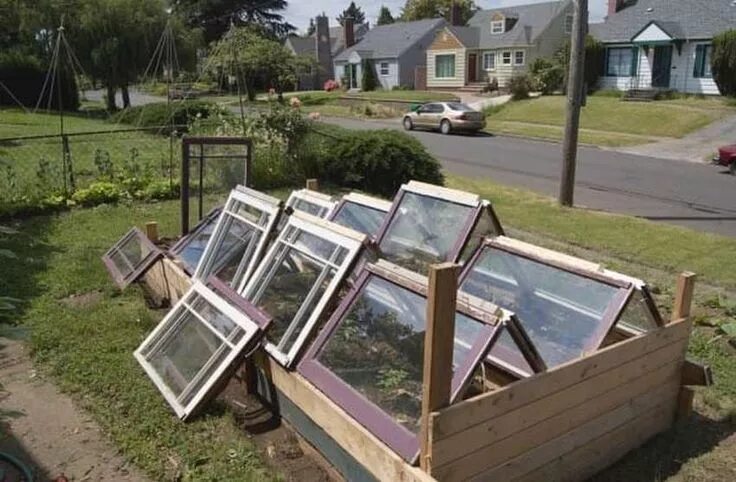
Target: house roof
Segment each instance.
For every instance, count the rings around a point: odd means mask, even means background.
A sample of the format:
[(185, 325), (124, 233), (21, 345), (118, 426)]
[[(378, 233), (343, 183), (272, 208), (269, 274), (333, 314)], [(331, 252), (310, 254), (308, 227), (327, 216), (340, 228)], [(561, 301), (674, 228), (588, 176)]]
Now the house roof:
[(352, 47), (344, 50), (335, 57), (335, 61), (347, 61), (351, 53), (358, 50), (362, 59), (371, 58), (396, 58), (430, 32), (445, 25), (446, 21), (440, 18), (405, 22), (399, 22), (378, 26), (367, 32), (363, 38)]
[[(470, 48), (489, 48), (489, 49), (533, 44), (560, 12), (568, 6), (569, 0), (557, 1), (478, 11), (468, 22), (468, 27), (474, 27), (478, 29), (478, 41), (476, 45), (464, 44)], [(512, 28), (502, 34), (492, 34), (490, 28), (491, 18), (500, 12), (505, 18), (517, 19)]]
[(609, 16), (603, 23), (590, 25), (590, 33), (601, 41), (610, 43), (619, 42), (629, 42), (648, 25), (653, 22), (673, 38), (678, 39), (709, 39), (719, 33), (734, 27), (736, 23), (736, 7), (733, 0), (639, 0), (630, 4), (618, 12)]
[[(316, 52), (315, 34), (308, 36), (290, 36), (287, 40), (296, 55), (314, 55)], [(330, 35), (331, 51), (333, 57), (340, 53), (344, 49), (343, 34), (343, 26), (339, 26), (330, 27), (329, 31)], [(354, 32), (356, 42), (363, 38), (369, 30), (369, 23), (356, 25)]]
[(480, 29), (476, 27), (469, 27), (455, 26), (449, 25), (446, 27), (464, 46), (469, 47), (477, 46), (479, 41), (479, 35)]

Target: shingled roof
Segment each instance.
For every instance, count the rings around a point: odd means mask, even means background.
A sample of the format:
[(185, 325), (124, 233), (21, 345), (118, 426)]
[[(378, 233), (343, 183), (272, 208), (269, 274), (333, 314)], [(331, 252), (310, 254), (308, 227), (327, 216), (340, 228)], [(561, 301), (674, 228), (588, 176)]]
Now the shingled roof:
[[(308, 36), (292, 36), (287, 39), (296, 55), (316, 55), (316, 43), (315, 34)], [(331, 47), (331, 52), (333, 56), (337, 55), (344, 49), (343, 34), (343, 26), (335, 26), (329, 28)], [(367, 23), (355, 26), (354, 34), (356, 42), (361, 40), (369, 30), (369, 24)]]
[(352, 51), (359, 51), (362, 58), (396, 58), (430, 32), (445, 25), (446, 21), (441, 18), (436, 18), (407, 22), (397, 22), (390, 24), (378, 26), (367, 32), (363, 39), (350, 48), (344, 50), (335, 57), (335, 61), (347, 61)]
[(618, 12), (609, 16), (604, 23), (591, 24), (590, 33), (601, 41), (610, 43), (619, 42), (629, 42), (650, 23), (654, 22), (673, 38), (682, 40), (691, 39), (709, 39), (721, 32), (736, 27), (736, 5), (733, 0), (639, 0), (630, 4)]

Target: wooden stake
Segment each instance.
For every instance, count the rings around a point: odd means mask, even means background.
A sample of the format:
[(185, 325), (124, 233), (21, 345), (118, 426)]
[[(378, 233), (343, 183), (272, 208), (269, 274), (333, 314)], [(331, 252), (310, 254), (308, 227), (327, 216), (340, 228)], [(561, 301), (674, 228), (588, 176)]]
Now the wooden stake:
[(150, 222), (147, 222), (145, 226), (146, 230), (146, 234), (148, 238), (151, 242), (155, 243), (159, 241), (158, 227), (158, 223), (154, 221)]
[(319, 191), (319, 184), (318, 179), (307, 179), (306, 182), (306, 189), (313, 191)]
[(424, 346), (423, 379), (421, 426), (421, 447), (420, 466), (426, 473), (431, 473), (431, 462), (430, 419), (433, 412), (450, 405), (453, 370), (452, 372), (457, 286), (459, 266), (452, 263), (443, 263), (430, 266), (427, 305), (425, 339)]
[(696, 274), (691, 272), (682, 272), (678, 278), (677, 284), (675, 301), (671, 321), (689, 317), (691, 312), (691, 307), (695, 282), (696, 278)]

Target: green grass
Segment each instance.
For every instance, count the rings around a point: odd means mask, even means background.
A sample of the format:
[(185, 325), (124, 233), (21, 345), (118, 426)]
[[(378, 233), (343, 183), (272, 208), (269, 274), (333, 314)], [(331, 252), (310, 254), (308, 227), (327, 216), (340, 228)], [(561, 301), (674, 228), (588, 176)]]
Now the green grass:
[[(515, 122), (495, 121), (497, 120), (488, 117), (486, 131), (493, 134), (501, 134), (541, 139), (553, 141), (558, 141), (562, 139), (563, 131), (563, 126), (554, 126)], [(619, 133), (595, 131), (581, 129), (579, 132), (579, 142), (597, 146), (614, 147), (636, 145), (650, 142), (655, 139), (646, 137)]]
[(351, 97), (358, 97), (373, 101), (379, 101), (384, 100), (388, 101), (393, 100), (421, 102), (440, 101), (447, 101), (458, 100), (458, 97), (451, 93), (428, 91), (396, 90), (377, 90), (370, 92), (362, 92), (354, 94), (345, 94)]
[[(648, 103), (622, 102), (617, 98), (606, 95), (588, 97), (587, 106), (582, 109), (581, 118), (581, 127), (585, 136), (603, 145), (625, 145), (634, 142), (637, 136), (641, 136), (640, 143), (648, 138), (663, 137), (680, 138), (729, 114), (736, 114), (735, 110), (719, 99), (686, 98)], [(510, 133), (535, 136), (540, 133), (542, 137), (557, 140), (561, 139), (561, 129), (565, 121), (565, 96), (544, 96), (539, 98), (508, 103), (500, 110), (488, 117), (489, 129)]]

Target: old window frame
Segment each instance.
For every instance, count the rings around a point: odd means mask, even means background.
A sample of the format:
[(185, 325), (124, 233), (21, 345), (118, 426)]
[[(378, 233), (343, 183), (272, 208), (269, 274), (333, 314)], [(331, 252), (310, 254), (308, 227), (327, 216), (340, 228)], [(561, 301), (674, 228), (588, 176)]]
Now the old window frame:
[[(101, 258), (113, 280), (122, 291), (135, 281), (153, 265), (159, 258), (163, 256), (163, 251), (150, 241), (144, 233), (136, 227), (133, 227), (109, 249)], [(138, 263), (132, 264), (120, 249), (126, 244), (136, 238), (140, 244), (148, 249), (148, 254)], [(113, 260), (112, 255), (117, 252), (122, 256), (131, 270), (127, 275), (122, 273)]]
[[(616, 328), (620, 317), (635, 292), (641, 292), (649, 309), (649, 313), (656, 326), (664, 326), (663, 320), (644, 282), (622, 274), (603, 269), (600, 265), (554, 251), (542, 248), (505, 236), (487, 238), (477, 250), (465, 266), (457, 283), (461, 288), (486, 249), (491, 248), (547, 266), (617, 288), (618, 292), (609, 303), (602, 318), (598, 323), (597, 330), (588, 343), (582, 350), (582, 354), (596, 351), (602, 347), (606, 338)], [(508, 358), (498, 358), (489, 354), (489, 360), (496, 366), (516, 376), (527, 377), (530, 373), (513, 360), (513, 354), (508, 354)], [(628, 329), (628, 334), (633, 335), (641, 333)]]
[[(336, 222), (335, 220), (340, 214), (341, 210), (345, 208), (346, 205), (353, 204), (384, 213), (384, 218), (376, 233), (364, 233), (369, 236), (374, 237), (378, 234), (392, 206), (392, 202), (355, 192), (351, 192), (343, 196), (328, 218), (331, 222)], [(347, 227), (344, 224), (336, 223)]]
[[(234, 363), (249, 346), (256, 346), (271, 321), (266, 315), (244, 304), (232, 290), (214, 277), (211, 282), (215, 289), (211, 289), (201, 282), (197, 280), (187, 292), (137, 348), (133, 355), (180, 419), (185, 420), (194, 414), (216, 389), (221, 379)], [(177, 397), (150, 361), (170, 341), (184, 319), (191, 319), (192, 315), (207, 330), (213, 333), (222, 343)], [(241, 338), (234, 344), (226, 338), (189, 304), (192, 298), (198, 295), (228, 318), (244, 332)], [(209, 369), (216, 364), (216, 368), (186, 405), (178, 401), (188, 395), (197, 383), (201, 381)], [(217, 354), (221, 349), (229, 349), (230, 352), (218, 365), (216, 361)]]
[(319, 192), (306, 189), (299, 189), (291, 192), (286, 202), (286, 208), (295, 211), (307, 212), (298, 209), (296, 206), (299, 201), (306, 202), (318, 206), (321, 210), (319, 214), (306, 213), (324, 219), (328, 218), (337, 205), (337, 202), (333, 200), (331, 196)]
[(493, 35), (497, 35), (505, 33), (505, 19), (502, 19), (498, 20), (492, 20), (490, 24), (491, 34)]
[[(265, 349), (274, 359), (287, 368), (291, 367), (299, 355), (328, 305), (357, 259), (366, 240), (367, 236), (342, 226), (296, 210), (288, 219), (283, 229), (247, 283), (238, 288), (238, 293), (251, 304), (255, 306), (259, 304), (258, 298), (267, 288), (280, 264), (291, 250), (295, 250), (301, 254), (323, 264), (320, 275), (301, 304), (294, 318), (289, 324), (287, 332), (277, 344), (266, 339)], [(333, 260), (318, 260), (311, 254), (303, 251), (290, 242), (284, 239), (290, 227), (320, 238), (347, 250), (347, 253), (341, 264), (337, 265)], [(337, 270), (311, 313), (304, 312), (305, 307), (310, 306), (317, 295), (317, 291), (327, 272), (330, 265)], [(281, 347), (288, 338), (289, 330), (294, 329), (300, 315), (307, 316), (307, 320), (288, 352), (282, 352)], [(280, 253), (281, 246), (291, 248)]]
[[(282, 204), (280, 200), (246, 187), (240, 186), (232, 190), (224, 207), (223, 208), (209, 242), (194, 273), (193, 278), (199, 280), (209, 279), (210, 275), (218, 271), (219, 267), (212, 266), (221, 247), (227, 233), (225, 224), (229, 216), (240, 222), (244, 223), (261, 232), (261, 236), (253, 251), (251, 258), (246, 265), (242, 267), (240, 275), (233, 278), (231, 286), (235, 288), (248, 280), (252, 274), (266, 249), (272, 234), (279, 220), (282, 209)], [(264, 213), (269, 215), (269, 220), (264, 228), (230, 211), (236, 203), (244, 204), (253, 207)]]
[[(320, 362), (318, 358), (372, 278), (378, 277), (400, 288), (414, 293), (426, 299), (428, 288), (427, 278), (385, 261), (380, 261), (376, 264), (368, 264), (351, 290), (345, 297), (308, 350), (297, 368), (298, 372), (379, 439), (410, 463), (415, 463), (419, 454), (419, 435), (402, 426), (390, 415), (356, 390)], [(502, 328), (509, 322), (519, 328), (518, 322), (509, 312), (459, 291), (456, 311), (490, 328), (471, 346), (463, 365), (456, 370), (453, 376), (450, 403), (457, 401), (462, 395), (478, 365), (497, 340)]]
[[(171, 258), (175, 259), (188, 275), (192, 276), (196, 270), (197, 266), (190, 266), (185, 260), (182, 255), (192, 241), (198, 237), (201, 233), (211, 226), (213, 226), (212, 236), (214, 235), (216, 226), (223, 208), (221, 205), (212, 209), (187, 235), (182, 237), (172, 246), (168, 249), (168, 254)], [(200, 260), (205, 255), (203, 250)]]

